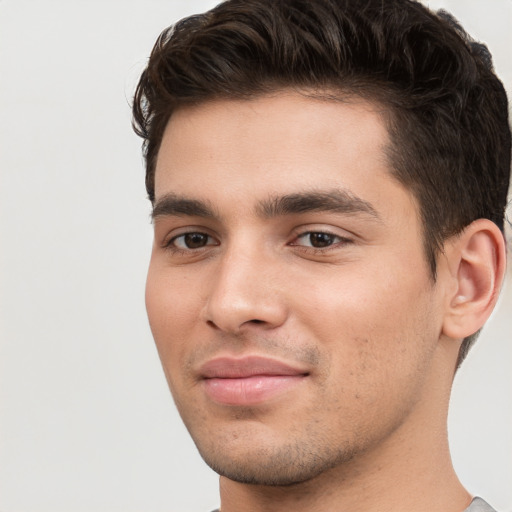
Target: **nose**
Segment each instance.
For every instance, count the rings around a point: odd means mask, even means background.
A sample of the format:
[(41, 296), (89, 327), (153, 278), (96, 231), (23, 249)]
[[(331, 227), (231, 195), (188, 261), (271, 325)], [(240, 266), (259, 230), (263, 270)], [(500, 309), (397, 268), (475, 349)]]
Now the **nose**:
[(279, 263), (270, 257), (266, 257), (259, 251), (238, 250), (234, 248), (223, 256), (219, 262), (211, 279), (208, 298), (203, 313), (203, 317), (210, 326), (226, 333), (237, 334), (247, 329), (254, 328), (261, 330), (269, 330), (280, 326), (285, 322), (287, 315), (286, 303), (279, 277)]

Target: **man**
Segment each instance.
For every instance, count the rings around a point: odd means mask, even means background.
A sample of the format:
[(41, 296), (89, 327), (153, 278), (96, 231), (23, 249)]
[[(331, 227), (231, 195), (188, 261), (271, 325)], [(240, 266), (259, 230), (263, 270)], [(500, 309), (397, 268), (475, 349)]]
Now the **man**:
[(496, 303), (505, 270), (503, 219), (510, 173), (510, 134), (505, 91), (493, 72), (489, 54), (446, 14), (436, 15), (410, 0), (229, 0), (206, 14), (186, 19), (161, 34), (137, 88), (134, 106), (135, 129), (144, 139), (147, 191), (153, 206), (155, 240), (148, 276), (146, 302), (151, 327), (175, 403), (204, 460), (220, 474), (221, 512), (266, 511), (492, 511), (482, 499), (473, 499), (460, 483), (451, 465), (446, 432), (447, 407), (454, 374)]

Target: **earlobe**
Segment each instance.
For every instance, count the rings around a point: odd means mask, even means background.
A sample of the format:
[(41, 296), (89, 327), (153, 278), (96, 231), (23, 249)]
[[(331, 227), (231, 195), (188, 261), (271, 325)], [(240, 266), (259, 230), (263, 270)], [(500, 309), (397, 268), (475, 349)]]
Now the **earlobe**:
[(462, 339), (473, 334), (481, 328), (490, 315), (496, 303), (505, 272), (505, 243), (502, 233), (494, 223), (486, 219), (479, 219), (470, 224), (461, 234), (447, 242), (446, 255), (452, 278), (456, 281), (447, 298), (447, 309), (443, 324), (443, 333), (450, 338)]

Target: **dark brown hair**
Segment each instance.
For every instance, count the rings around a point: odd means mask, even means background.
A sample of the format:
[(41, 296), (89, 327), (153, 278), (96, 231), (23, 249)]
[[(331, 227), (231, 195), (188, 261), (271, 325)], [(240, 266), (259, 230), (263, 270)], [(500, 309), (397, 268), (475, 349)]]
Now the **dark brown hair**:
[[(491, 57), (485, 46), (472, 40), (449, 14), (442, 11), (436, 14), (417, 2), (409, 0), (228, 0), (206, 13), (186, 18), (162, 32), (156, 43), (136, 90), (133, 108), (134, 130), (144, 139), (143, 148), (146, 164), (146, 186), (149, 197), (153, 203), (155, 165), (163, 133), (175, 108), (219, 98), (250, 98), (285, 88), (322, 94), (328, 91), (341, 96), (355, 95), (382, 105), (387, 113), (386, 120), (391, 140), (388, 152), (392, 174), (413, 193), (419, 204), (423, 224), (426, 255), (434, 280), (436, 276), (436, 259), (445, 239), (460, 232), (475, 219), (487, 217), (503, 229), (510, 170), (511, 145), (506, 92), (493, 71)], [(464, 357), (474, 337), (465, 339), (459, 360)]]

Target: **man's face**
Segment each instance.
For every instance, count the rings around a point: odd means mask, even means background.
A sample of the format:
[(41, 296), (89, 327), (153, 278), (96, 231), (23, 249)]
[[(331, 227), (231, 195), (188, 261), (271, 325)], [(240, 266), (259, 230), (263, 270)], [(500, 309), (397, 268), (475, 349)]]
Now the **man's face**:
[(435, 362), (442, 325), (442, 302), (439, 286), (432, 283), (423, 250), (417, 206), (411, 194), (392, 178), (385, 155), (388, 135), (375, 106), (367, 103), (323, 101), (285, 92), (248, 101), (215, 101), (177, 111), (168, 124), (159, 153), (156, 172), (155, 242), (148, 275), (146, 302), (150, 323), (174, 400), (203, 458), (218, 472), (234, 480), (271, 485), (300, 482), (400, 441), (425, 420), (424, 410), (432, 401)]

